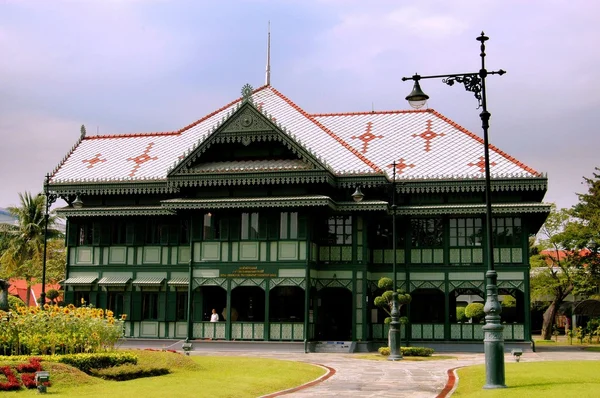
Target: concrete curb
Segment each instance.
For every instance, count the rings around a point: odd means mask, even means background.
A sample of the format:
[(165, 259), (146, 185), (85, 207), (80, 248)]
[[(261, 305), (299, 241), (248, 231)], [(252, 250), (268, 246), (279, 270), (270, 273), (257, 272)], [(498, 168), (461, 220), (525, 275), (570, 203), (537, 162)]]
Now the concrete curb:
[(273, 393), (259, 397), (260, 398), (272, 398), (291, 393), (311, 387), (326, 380), (335, 375), (336, 371), (335, 369), (324, 365), (312, 363), (314, 365), (322, 368), (327, 370), (327, 373), (323, 375), (315, 380), (311, 381), (299, 386), (284, 390)]

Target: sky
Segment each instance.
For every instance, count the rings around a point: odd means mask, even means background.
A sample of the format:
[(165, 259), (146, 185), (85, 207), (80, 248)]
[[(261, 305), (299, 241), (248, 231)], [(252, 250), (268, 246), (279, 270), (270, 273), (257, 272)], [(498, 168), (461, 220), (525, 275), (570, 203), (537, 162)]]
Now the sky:
[[(586, 192), (583, 176), (590, 177), (599, 163), (600, 134), (594, 130), (600, 125), (600, 52), (596, 49), (600, 33), (600, 2), (585, 0), (423, 0), (416, 2), (389, 0), (235, 0), (223, 1), (183, 0), (0, 0), (0, 208), (18, 204), (18, 192), (41, 192), (45, 174), (52, 171), (77, 140), (83, 123), (89, 135), (178, 130), (238, 97), (243, 84), (264, 85), (268, 20), (271, 21), (271, 84), (309, 113), (409, 109), (404, 97), (412, 90), (412, 82), (401, 82), (402, 76), (477, 72), (480, 66), (478, 35), (483, 29), (488, 37), (486, 63), (489, 70), (505, 69), (507, 74), (487, 78), (488, 109), (492, 115), (490, 123), (490, 142), (533, 169), (548, 174), (549, 188), (544, 201), (571, 208), (578, 200), (576, 193)], [(450, 87), (437, 80), (424, 80), (420, 86), (431, 97), (427, 105), (478, 135), (482, 135), (476, 99), (460, 85)]]

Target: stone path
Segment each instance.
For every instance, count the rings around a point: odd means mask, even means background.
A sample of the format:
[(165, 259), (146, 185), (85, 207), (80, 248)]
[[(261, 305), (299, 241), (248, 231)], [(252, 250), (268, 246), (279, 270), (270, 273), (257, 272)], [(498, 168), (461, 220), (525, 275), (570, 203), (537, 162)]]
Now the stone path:
[[(447, 371), (453, 368), (484, 363), (484, 355), (476, 353), (443, 353), (458, 358), (451, 360), (427, 361), (417, 362), (408, 360), (395, 362), (358, 359), (359, 354), (311, 354), (271, 352), (252, 352), (246, 351), (230, 352), (195, 352), (194, 355), (214, 355), (262, 357), (305, 362), (324, 365), (335, 369), (336, 373), (331, 378), (310, 387), (284, 395), (288, 397), (390, 397), (436, 397), (444, 388), (448, 380)], [(576, 348), (555, 347), (554, 349), (542, 349), (538, 352), (525, 352), (521, 358), (521, 362), (555, 360), (600, 360), (600, 352), (586, 352)], [(514, 358), (509, 353), (505, 357), (506, 363), (514, 362)]]

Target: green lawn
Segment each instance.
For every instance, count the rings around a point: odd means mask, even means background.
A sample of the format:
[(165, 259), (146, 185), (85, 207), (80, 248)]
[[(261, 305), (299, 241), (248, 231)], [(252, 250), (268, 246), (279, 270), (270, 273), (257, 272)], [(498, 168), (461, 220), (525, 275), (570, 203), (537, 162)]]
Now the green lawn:
[(458, 370), (459, 381), (458, 388), (452, 397), (522, 397), (533, 398), (537, 397), (550, 398), (555, 397), (559, 398), (570, 397), (598, 397), (600, 389), (600, 361), (563, 361), (559, 362), (506, 363), (506, 383), (509, 388), (493, 390), (483, 390), (482, 387), (485, 383), (485, 370), (483, 365), (467, 367)]
[[(140, 356), (139, 363), (151, 363), (157, 366), (168, 366), (173, 372), (167, 375), (119, 382), (107, 381), (87, 375), (63, 364), (43, 363), (44, 367), (50, 371), (52, 386), (47, 389), (50, 396), (57, 397), (95, 397), (114, 396), (151, 398), (156, 397), (255, 397), (300, 385), (318, 378), (325, 373), (324, 369), (308, 364), (289, 361), (243, 357), (199, 356), (187, 357), (179, 354), (158, 352), (133, 351)], [(22, 390), (17, 392), (5, 392), (1, 395), (40, 396), (35, 390)]]

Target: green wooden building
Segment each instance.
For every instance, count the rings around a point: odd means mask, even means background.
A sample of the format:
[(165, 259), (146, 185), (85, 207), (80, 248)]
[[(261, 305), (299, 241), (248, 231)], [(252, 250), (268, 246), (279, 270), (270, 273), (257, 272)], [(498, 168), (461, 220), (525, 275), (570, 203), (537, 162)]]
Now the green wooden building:
[[(68, 267), (64, 285), (66, 302), (86, 302), (127, 316), (126, 337), (283, 341), (374, 341), (387, 339), (386, 315), (372, 305), (381, 276), (392, 277), (392, 221), (397, 220), (397, 284), (412, 295), (414, 301), (403, 309), (411, 323), (402, 329), (402, 338), (411, 341), (482, 341), (481, 325), (456, 321), (456, 308), (461, 302), (484, 299), (484, 175), (482, 139), (433, 110), (309, 114), (268, 84), (255, 90), (245, 85), (241, 97), (178, 131), (124, 135), (82, 136), (52, 174), (49, 187), (69, 204), (58, 211), (67, 218)], [(501, 295), (515, 297), (516, 306), (503, 311), (505, 340), (526, 341), (530, 337), (528, 237), (538, 231), (550, 209), (543, 201), (548, 178), (492, 146), (491, 161), (495, 257)], [(354, 202), (351, 195), (358, 185), (366, 196), (362, 202)], [(396, 214), (391, 213), (390, 200), (395, 190)], [(209, 322), (213, 308), (219, 315), (219, 322)], [(393, 163), (397, 169), (395, 184), (392, 179)]]

